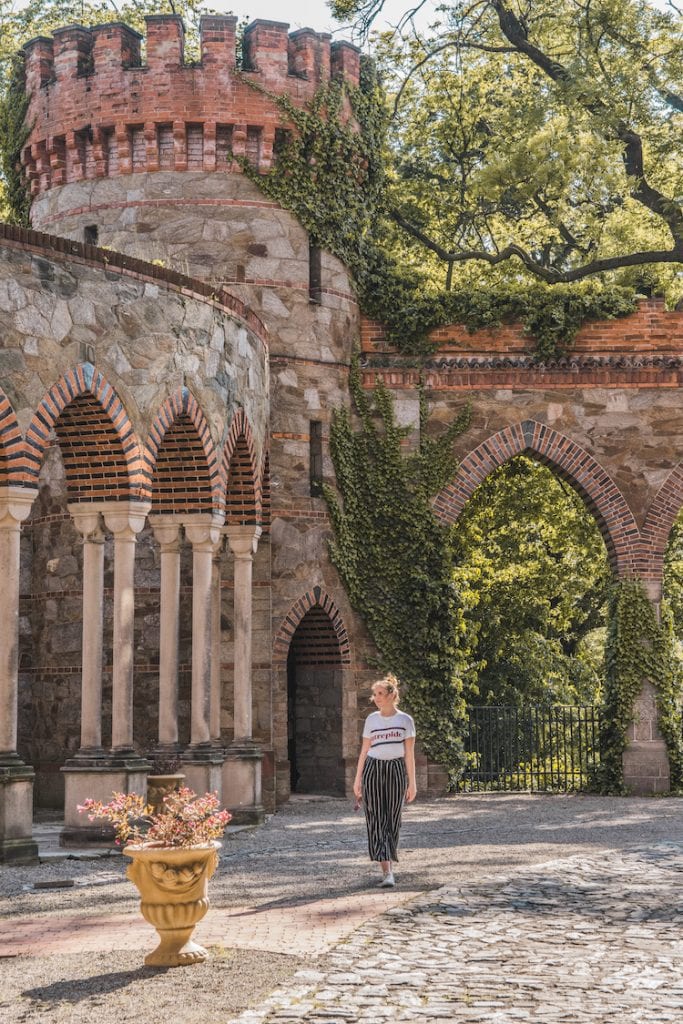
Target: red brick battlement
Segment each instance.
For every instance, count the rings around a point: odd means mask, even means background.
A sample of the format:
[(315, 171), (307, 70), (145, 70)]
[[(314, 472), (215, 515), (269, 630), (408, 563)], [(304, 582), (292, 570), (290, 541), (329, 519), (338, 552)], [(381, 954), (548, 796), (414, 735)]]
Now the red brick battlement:
[[(339, 77), (358, 85), (361, 52), (353, 45), (307, 28), (289, 34), (286, 23), (258, 20), (246, 27), (243, 70), (235, 68), (236, 17), (206, 16), (200, 20), (201, 61), (184, 64), (184, 26), (180, 16), (157, 15), (146, 18), (146, 39), (123, 23), (110, 23), (88, 29), (76, 24), (55, 30), (50, 37), (38, 37), (25, 44), (27, 90), (31, 98), (27, 121), (33, 127), (21, 158), (34, 195), (68, 182), (148, 171), (168, 170), (237, 171), (233, 156), (246, 156), (263, 173), (271, 167), (276, 133), (289, 127), (272, 99), (250, 86), (250, 82), (276, 94), (285, 94), (302, 107), (326, 80)], [(145, 64), (140, 53), (145, 42)]]

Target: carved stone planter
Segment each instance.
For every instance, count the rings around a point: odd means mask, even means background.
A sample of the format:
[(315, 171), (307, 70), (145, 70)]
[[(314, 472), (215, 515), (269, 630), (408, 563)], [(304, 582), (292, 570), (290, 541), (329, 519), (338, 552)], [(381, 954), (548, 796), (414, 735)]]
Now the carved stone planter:
[(208, 956), (206, 949), (194, 942), (191, 937), (196, 925), (205, 915), (209, 907), (208, 882), (216, 870), (221, 843), (214, 841), (207, 845), (184, 848), (137, 845), (126, 846), (122, 852), (132, 860), (127, 870), (127, 877), (137, 886), (141, 896), (141, 911), (145, 919), (154, 926), (161, 938), (157, 948), (145, 958), (145, 965), (159, 967), (186, 966), (205, 961)]
[(181, 773), (174, 773), (162, 775), (147, 775), (147, 800), (153, 809), (153, 813), (158, 813), (163, 811), (163, 803), (164, 797), (180, 787), (185, 779), (185, 774)]

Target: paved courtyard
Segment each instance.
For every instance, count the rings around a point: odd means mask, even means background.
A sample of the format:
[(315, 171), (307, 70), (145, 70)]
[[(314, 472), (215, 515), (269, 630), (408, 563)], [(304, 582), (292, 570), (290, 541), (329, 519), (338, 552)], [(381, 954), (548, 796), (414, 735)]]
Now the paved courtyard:
[(563, 1024), (642, 1024), (683, 1020), (683, 801), (491, 794), (454, 797), (411, 807), (406, 812), (398, 889), (382, 892), (365, 857), (363, 822), (343, 800), (296, 800), (260, 829), (232, 833), (225, 843), (219, 872), (211, 884), (212, 907), (196, 934), (213, 951), (210, 963), (183, 970), (156, 971), (142, 967), (143, 954), (154, 945), (154, 934), (137, 913), (135, 891), (125, 879), (121, 857), (92, 860), (49, 860), (35, 868), (0, 869), (0, 1021), (113, 1024), (144, 1019), (209, 1024), (319, 1024), (384, 1021)]

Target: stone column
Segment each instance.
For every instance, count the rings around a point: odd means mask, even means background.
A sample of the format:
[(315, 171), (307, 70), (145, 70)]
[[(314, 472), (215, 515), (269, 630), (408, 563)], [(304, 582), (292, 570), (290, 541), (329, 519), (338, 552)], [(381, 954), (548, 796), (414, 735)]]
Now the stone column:
[(212, 648), (211, 661), (210, 733), (212, 745), (220, 748), (221, 730), (221, 700), (222, 688), (221, 665), (221, 557), (224, 539), (220, 537), (213, 555), (211, 592), (212, 596), (211, 617), (211, 644)]
[[(644, 679), (641, 691), (634, 704), (632, 722), (626, 732), (627, 746), (622, 756), (624, 784), (632, 795), (649, 795), (668, 792), (670, 788), (670, 768), (666, 743), (659, 729), (655, 687), (650, 680)], [(661, 614), (662, 581), (660, 577), (643, 581), (643, 586), (654, 608), (658, 622)]]
[(174, 517), (154, 516), (151, 520), (153, 532), (161, 550), (160, 608), (159, 717), (158, 741), (160, 751), (176, 750), (178, 743), (178, 655), (179, 633), (180, 567), (180, 521)]
[(182, 518), (185, 534), (192, 545), (193, 553), (192, 597), (192, 680), (191, 703), (191, 743), (184, 757), (184, 768), (188, 783), (196, 792), (220, 791), (222, 755), (211, 743), (212, 629), (212, 566), (213, 556), (221, 536), (222, 518), (211, 514), (198, 514)]
[(83, 590), (81, 713), (81, 745), (77, 757), (95, 758), (103, 755), (101, 718), (102, 710), (103, 600), (104, 560), (104, 537), (98, 505), (91, 503), (80, 503), (67, 506), (75, 526), (83, 540), (83, 564), (82, 568)]
[(114, 534), (114, 597), (113, 630), (112, 713), (112, 753), (124, 755), (133, 754), (133, 658), (135, 545), (138, 533), (143, 529), (151, 505), (134, 502), (106, 503), (104, 514), (105, 525)]
[(150, 507), (147, 503), (106, 501), (88, 506), (70, 506), (75, 521), (92, 527), (94, 521), (87, 518), (103, 516), (105, 525), (114, 535), (114, 579), (112, 721), (111, 750), (101, 753), (93, 741), (101, 738), (97, 709), (101, 704), (101, 665), (103, 604), (101, 550), (87, 540), (84, 546), (83, 699), (82, 748), (63, 768), (65, 783), (65, 816), (60, 841), (63, 846), (80, 845), (90, 842), (110, 842), (113, 834), (110, 827), (89, 822), (87, 817), (78, 813), (77, 808), (88, 797), (108, 802), (113, 791), (146, 795), (147, 760), (135, 754), (133, 746), (133, 636), (134, 614), (134, 565), (136, 536), (143, 528)]
[(261, 532), (260, 526), (228, 526), (225, 531), (234, 559), (234, 604), (233, 627), (234, 664), (233, 675), (234, 709), (234, 738), (226, 753), (227, 757), (223, 773), (223, 792), (225, 805), (231, 809), (236, 823), (247, 823), (264, 820), (261, 791), (261, 751), (252, 738), (252, 575), (253, 559)]
[(18, 720), (18, 672), (20, 569), (20, 538), (21, 524), (28, 516), (37, 493), (34, 489), (7, 487), (0, 490), (0, 571), (2, 582), (0, 589), (0, 863), (33, 863), (37, 861), (38, 849), (32, 838), (33, 791), (34, 770), (22, 761), (17, 752)]

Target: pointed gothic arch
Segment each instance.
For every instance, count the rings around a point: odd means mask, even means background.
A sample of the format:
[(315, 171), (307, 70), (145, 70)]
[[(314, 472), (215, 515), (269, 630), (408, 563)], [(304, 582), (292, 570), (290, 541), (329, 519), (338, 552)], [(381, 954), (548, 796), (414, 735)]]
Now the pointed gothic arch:
[(664, 557), (673, 525), (683, 505), (683, 462), (672, 469), (650, 505), (642, 530), (642, 543), (637, 572), (640, 578), (661, 582)]
[(91, 363), (84, 363), (66, 372), (48, 391), (40, 402), (26, 433), (23, 467), (27, 482), (36, 485), (43, 459), (53, 431), (57, 436), (64, 464), (68, 496), (73, 501), (114, 500), (140, 500), (148, 495), (139, 444), (127, 412), (116, 392), (103, 375)]
[(578, 492), (595, 518), (606, 545), (611, 566), (617, 576), (633, 575), (636, 566), (640, 534), (636, 521), (620, 490), (602, 466), (579, 444), (547, 425), (532, 420), (528, 420), (505, 428), (488, 438), (462, 460), (454, 478), (434, 500), (435, 513), (446, 523), (454, 523), (474, 491), (492, 472), (516, 456), (527, 453), (555, 472)]
[(259, 525), (261, 518), (261, 503), (260, 476), (256, 471), (255, 446), (251, 426), (243, 409), (238, 409), (234, 415), (224, 447), (221, 467), (225, 490), (226, 525)]
[(151, 426), (144, 452), (145, 469), (150, 489), (153, 513), (188, 513), (217, 510), (221, 507), (222, 483), (218, 460), (207, 421), (195, 397), (186, 387), (182, 387), (167, 398), (155, 416)]
[(21, 467), (21, 456), (24, 443), (20, 428), (12, 405), (4, 390), (0, 389), (0, 487), (25, 485), (27, 481)]

